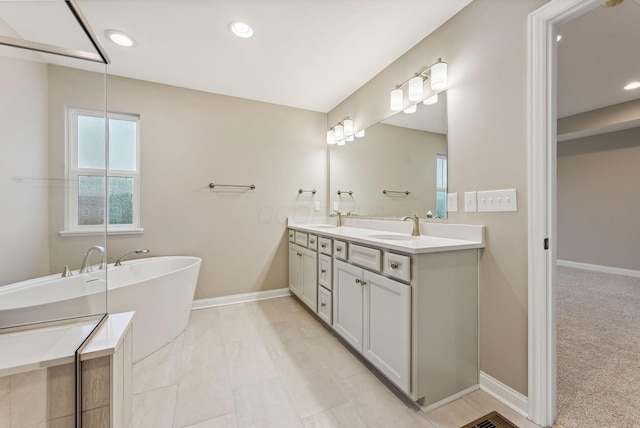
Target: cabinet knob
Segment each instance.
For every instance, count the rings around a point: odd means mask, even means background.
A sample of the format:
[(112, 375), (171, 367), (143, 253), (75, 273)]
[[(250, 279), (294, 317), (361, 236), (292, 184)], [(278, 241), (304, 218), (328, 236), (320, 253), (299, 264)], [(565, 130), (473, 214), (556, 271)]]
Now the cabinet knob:
[(367, 284), (367, 282), (366, 281), (362, 281), (360, 282), (362, 286), (368, 285)]
[(341, 247), (337, 247), (336, 250), (336, 252), (341, 252), (342, 250), (342, 248)]
[(396, 268), (397, 270), (399, 266), (398, 263), (390, 263), (390, 268), (395, 270)]
[(325, 274), (323, 273), (326, 273), (326, 271), (327, 270), (323, 269), (322, 268), (321, 273)]
[(315, 243), (315, 240), (311, 239), (313, 240), (310, 240), (311, 245), (312, 244)]
[(321, 244), (321, 248), (324, 248), (322, 249), (326, 248), (326, 244)]
[(302, 254), (301, 253), (297, 253), (297, 256), (302, 256)]
[(325, 307), (326, 305), (326, 303), (321, 303), (321, 307)]
[(358, 285), (359, 284), (361, 283), (361, 280), (358, 278), (356, 278), (355, 281)]

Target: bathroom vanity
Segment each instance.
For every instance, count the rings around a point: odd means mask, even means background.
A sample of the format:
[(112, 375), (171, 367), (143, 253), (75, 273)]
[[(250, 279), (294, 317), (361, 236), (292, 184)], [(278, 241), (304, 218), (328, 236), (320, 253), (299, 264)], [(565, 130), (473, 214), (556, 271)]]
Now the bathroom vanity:
[(421, 224), (428, 234), (417, 237), (393, 231), (406, 226), (403, 222), (359, 219), (352, 224), (339, 227), (328, 224), (289, 224), (289, 289), (338, 335), (405, 394), (421, 404), (425, 410), (431, 410), (477, 388), (479, 372), (478, 361), (478, 261), (480, 249), (484, 247), (484, 227), (438, 223)]

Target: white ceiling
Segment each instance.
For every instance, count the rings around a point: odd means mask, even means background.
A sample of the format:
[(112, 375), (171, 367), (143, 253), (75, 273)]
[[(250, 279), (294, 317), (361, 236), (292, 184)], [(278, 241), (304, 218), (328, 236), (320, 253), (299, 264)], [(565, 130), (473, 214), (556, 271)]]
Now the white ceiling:
[[(78, 0), (78, 4), (95, 32), (101, 39), (112, 62), (108, 73), (282, 105), (324, 112), (330, 110), (468, 4), (470, 0), (154, 0)], [(122, 48), (106, 40), (102, 32), (107, 29), (119, 29), (133, 36), (139, 44), (133, 49)], [(246, 21), (255, 29), (255, 35), (249, 39), (240, 39), (230, 33), (227, 25), (234, 20)]]
[(640, 98), (640, 88), (630, 92), (623, 89), (624, 85), (632, 81), (640, 81), (640, 6), (632, 0), (626, 0), (619, 6), (607, 8), (601, 6), (559, 27), (562, 38), (558, 45), (558, 117), (564, 117)]

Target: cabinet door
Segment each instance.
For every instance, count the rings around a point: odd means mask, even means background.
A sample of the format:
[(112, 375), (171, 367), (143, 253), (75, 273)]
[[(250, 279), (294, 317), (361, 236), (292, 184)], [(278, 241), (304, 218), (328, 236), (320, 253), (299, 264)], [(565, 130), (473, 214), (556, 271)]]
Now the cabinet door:
[(323, 286), (329, 290), (333, 289), (332, 288), (332, 259), (330, 256), (323, 254), (319, 254), (318, 259), (319, 263), (318, 280), (319, 285)]
[(298, 246), (294, 244), (289, 244), (289, 287), (292, 293), (300, 297), (302, 293), (302, 255), (301, 250)]
[(363, 344), (365, 357), (387, 377), (407, 393), (410, 393), (411, 317), (411, 287), (376, 274), (365, 271), (363, 277), (365, 282), (364, 293), (364, 333)]
[(363, 291), (362, 278), (363, 270), (335, 259), (334, 264), (333, 297), (333, 326), (337, 333), (339, 334), (357, 350), (362, 353), (363, 349), (362, 341), (363, 335)]
[(306, 249), (301, 249), (302, 267), (302, 288), (300, 297), (302, 301), (310, 307), (313, 311), (317, 313), (317, 252)]

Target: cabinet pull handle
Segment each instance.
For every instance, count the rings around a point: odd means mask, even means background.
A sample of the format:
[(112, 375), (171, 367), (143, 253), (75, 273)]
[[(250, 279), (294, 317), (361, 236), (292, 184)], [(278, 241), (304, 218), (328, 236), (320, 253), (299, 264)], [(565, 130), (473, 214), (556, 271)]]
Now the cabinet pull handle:
[(336, 253), (337, 251), (338, 253), (342, 251), (342, 248), (341, 247), (337, 247), (336, 249)]
[(321, 248), (324, 248), (322, 249), (326, 248), (326, 244), (321, 244)]
[(399, 266), (398, 263), (390, 263), (390, 268), (394, 270), (397, 269), (398, 269)]
[(311, 239), (313, 240), (310, 240), (310, 243), (313, 244), (315, 243), (315, 240)]

